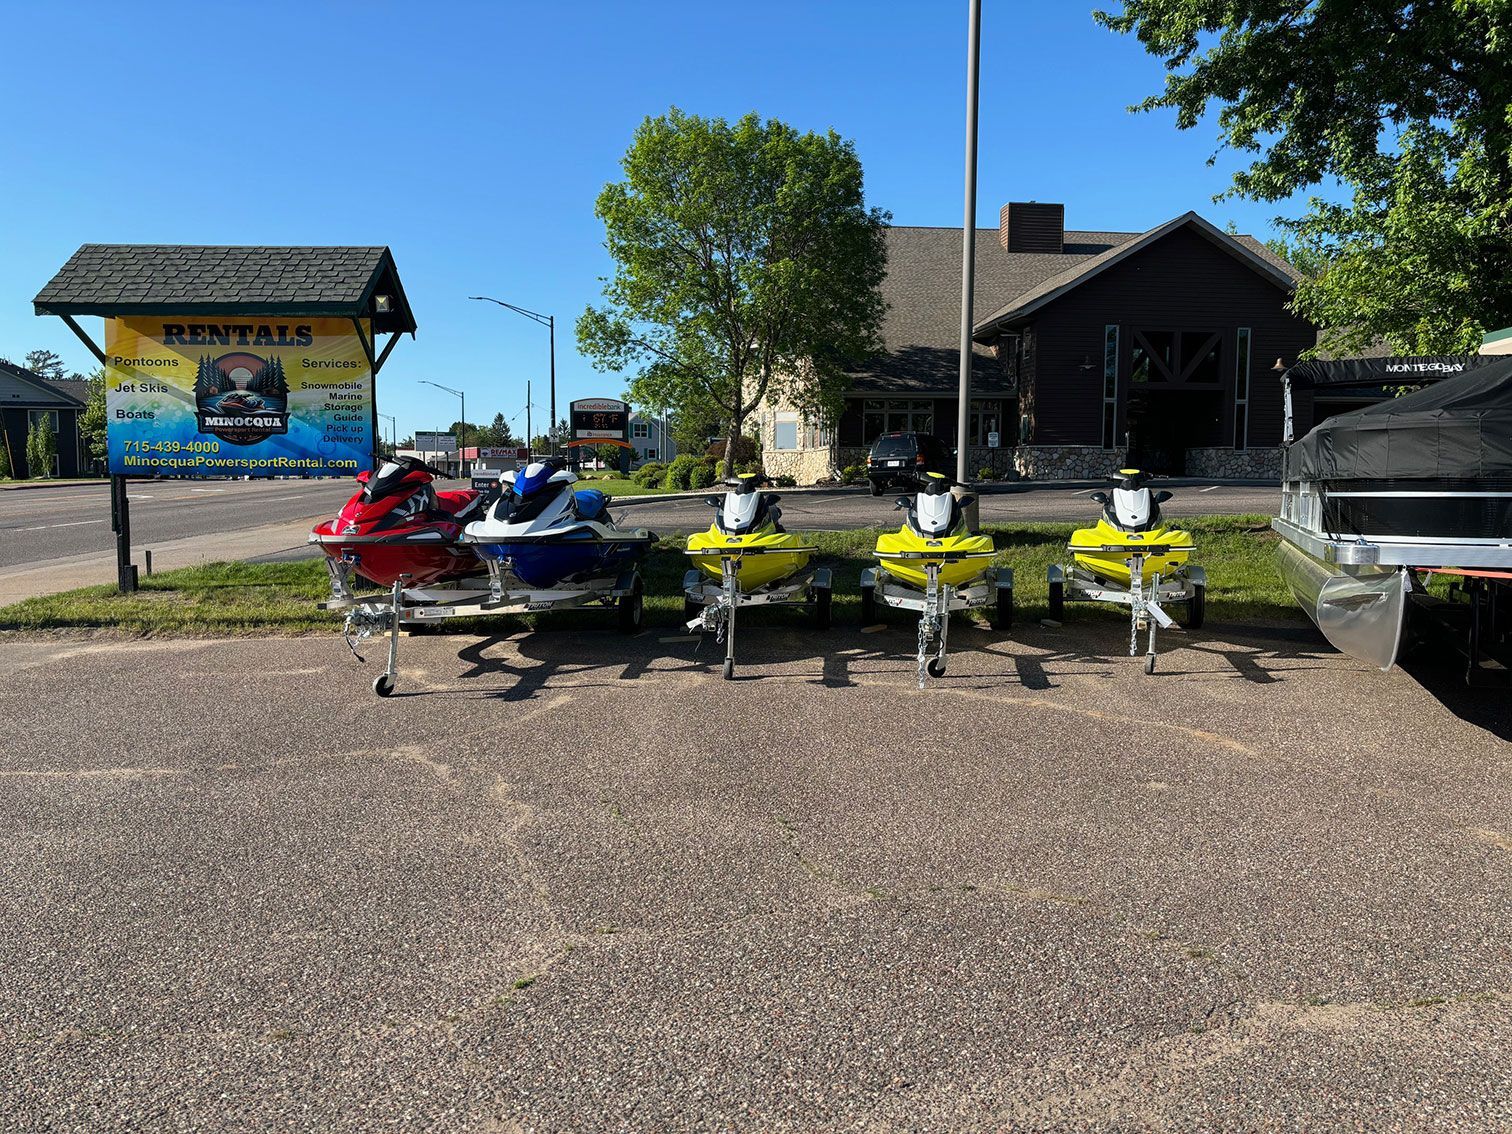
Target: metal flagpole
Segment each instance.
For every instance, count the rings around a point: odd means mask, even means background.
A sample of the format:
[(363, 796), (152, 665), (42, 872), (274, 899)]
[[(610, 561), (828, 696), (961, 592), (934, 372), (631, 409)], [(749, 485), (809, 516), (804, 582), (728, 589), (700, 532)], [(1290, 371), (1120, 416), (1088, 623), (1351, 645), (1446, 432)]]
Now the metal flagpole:
[[(958, 393), (956, 481), (966, 485), (970, 439), (968, 435), (971, 373), (973, 362), (973, 294), (974, 288), (977, 169), (979, 45), (981, 0), (968, 0), (969, 19), (963, 239), (960, 353)], [(979, 531), (978, 510), (974, 505), (969, 514), (971, 531)], [(957, 495), (965, 490), (957, 488)]]

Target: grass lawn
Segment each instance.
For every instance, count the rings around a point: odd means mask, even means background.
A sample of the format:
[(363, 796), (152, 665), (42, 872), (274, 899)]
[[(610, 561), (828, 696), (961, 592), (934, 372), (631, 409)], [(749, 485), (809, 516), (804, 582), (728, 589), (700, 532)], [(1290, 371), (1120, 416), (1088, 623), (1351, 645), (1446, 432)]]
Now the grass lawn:
[(683, 491), (666, 486), (650, 488), (644, 487), (629, 479), (606, 473), (602, 474), (588, 474), (580, 475), (579, 486), (595, 488), (612, 497), (662, 494)]
[[(327, 575), (320, 560), (269, 564), (214, 564), (164, 573), (143, 580), (139, 594), (124, 597), (108, 586), (86, 588), (0, 607), (0, 631), (101, 630), (125, 633), (199, 636), (301, 633), (330, 630), (339, 624), (339, 616), (314, 609), (328, 592)], [(1303, 617), (1274, 569), (1273, 554), (1278, 539), (1261, 516), (1198, 517), (1182, 522), (1197, 536), (1198, 550), (1193, 560), (1206, 568), (1209, 584), (1207, 617), (1212, 622), (1294, 621)], [(1039, 619), (1045, 615), (1046, 567), (1062, 559), (1072, 524), (989, 525), (1002, 562), (1014, 569), (1019, 620)], [(859, 619), (858, 575), (869, 565), (877, 533), (875, 529), (840, 533), (811, 533), (812, 542), (821, 549), (819, 562), (833, 569), (835, 620), (854, 623)], [(646, 618), (650, 624), (676, 625), (682, 618), (681, 579), (687, 565), (680, 540), (668, 539), (656, 546), (645, 564)], [(446, 625), (458, 631), (507, 629), (510, 623), (529, 624), (525, 616), (515, 619), (456, 619)], [(550, 626), (602, 625), (602, 613), (589, 610), (545, 615)], [(801, 620), (804, 613), (795, 609), (763, 612), (762, 618)], [(1123, 619), (1123, 613), (1105, 607), (1108, 618)]]

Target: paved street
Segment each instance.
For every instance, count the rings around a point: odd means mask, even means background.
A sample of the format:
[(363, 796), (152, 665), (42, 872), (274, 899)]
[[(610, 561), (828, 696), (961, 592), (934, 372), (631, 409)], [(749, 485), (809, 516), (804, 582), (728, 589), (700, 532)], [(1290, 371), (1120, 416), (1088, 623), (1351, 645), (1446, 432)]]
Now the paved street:
[(1184, 645), (1175, 634), (1154, 678), (1121, 654), (1121, 624), (1087, 612), (1056, 631), (1033, 626), (1008, 639), (962, 627), (950, 675), (922, 694), (914, 688), (909, 625), (816, 636), (776, 616), (747, 623), (741, 680), (726, 684), (688, 637), (541, 630), (489, 639), (436, 635), (403, 641), (400, 694), (384, 702), (335, 636), (264, 641), (1, 641), (0, 864), (0, 1130), (247, 1131), (734, 1129), (1503, 1130), (1512, 1128), (1512, 726), (1507, 697), (1367, 670), (1327, 650), (1303, 621), (1270, 630), (1214, 625)]
[[(793, 530), (844, 530), (875, 526), (897, 525), (898, 517), (892, 509), (901, 489), (873, 499), (866, 488), (850, 488), (832, 491), (777, 492), (782, 496), (783, 524)], [(995, 485), (981, 496), (981, 516), (984, 523), (999, 524), (1027, 521), (1094, 522), (1098, 508), (1087, 497), (1099, 488), (1079, 484)], [(1275, 514), (1281, 500), (1278, 486), (1237, 486), (1185, 481), (1167, 485), (1176, 495), (1163, 509), (1172, 516), (1204, 514)], [(627, 521), (666, 534), (702, 529), (711, 522), (712, 513), (702, 497), (626, 505), (623, 512)]]
[[(166, 480), (131, 483), (129, 490), (134, 546), (145, 547), (193, 536), (207, 536), (246, 527), (335, 513), (352, 492), (351, 481), (293, 480)], [(0, 491), (0, 568), (14, 567), (113, 549), (108, 488), (104, 483)]]

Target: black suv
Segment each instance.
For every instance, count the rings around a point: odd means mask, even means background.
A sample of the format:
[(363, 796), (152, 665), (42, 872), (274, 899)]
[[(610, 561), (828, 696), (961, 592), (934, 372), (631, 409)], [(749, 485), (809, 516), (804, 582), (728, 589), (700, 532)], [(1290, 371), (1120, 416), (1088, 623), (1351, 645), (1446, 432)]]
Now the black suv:
[(913, 488), (925, 472), (936, 472), (950, 477), (954, 472), (954, 458), (946, 443), (929, 434), (910, 432), (883, 433), (872, 445), (867, 462), (867, 475), (873, 496), (880, 496), (891, 483)]

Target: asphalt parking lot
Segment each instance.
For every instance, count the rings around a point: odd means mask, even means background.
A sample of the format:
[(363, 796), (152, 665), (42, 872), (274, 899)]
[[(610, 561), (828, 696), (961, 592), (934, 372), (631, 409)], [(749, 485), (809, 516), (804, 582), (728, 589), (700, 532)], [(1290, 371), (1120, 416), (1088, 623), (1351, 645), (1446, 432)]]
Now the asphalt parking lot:
[(910, 626), (815, 635), (792, 625), (744, 629), (742, 680), (720, 682), (716, 658), (654, 629), (632, 639), (594, 631), (405, 639), (399, 696), (381, 701), (335, 635), (282, 641), (0, 641), (0, 713), (8, 723), (0, 770), (0, 1068), (0, 1130), (237, 1131), (748, 1129), (1488, 1130), (1512, 1128), (1512, 726), (1507, 697), (1366, 669), (1329, 651), (1304, 622), (1270, 629), (1216, 625), (1170, 649), (1153, 678), (1125, 656), (1120, 622), (1090, 616), (1054, 630), (954, 631), (951, 674), (923, 693), (913, 687)]

